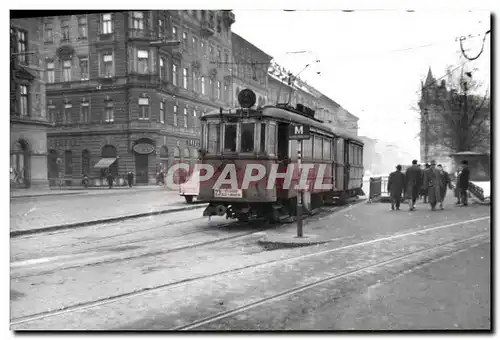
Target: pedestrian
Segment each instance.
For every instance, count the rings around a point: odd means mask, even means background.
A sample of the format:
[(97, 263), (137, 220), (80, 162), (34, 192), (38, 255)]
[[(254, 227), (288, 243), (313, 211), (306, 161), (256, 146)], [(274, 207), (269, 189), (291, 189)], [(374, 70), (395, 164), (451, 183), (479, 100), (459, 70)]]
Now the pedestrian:
[[(428, 196), (427, 190), (423, 185), (423, 179), (422, 179), (421, 196), (423, 198), (423, 202), (426, 203), (427, 203), (427, 194)], [(422, 177), (426, 170), (428, 170), (430, 168), (430, 164), (426, 163), (425, 164), (424, 169), (422, 173)]]
[(400, 164), (396, 166), (396, 171), (390, 173), (388, 181), (387, 189), (390, 194), (391, 200), (391, 210), (394, 210), (394, 206), (396, 206), (396, 210), (400, 210), (401, 197), (404, 190), (405, 184), (405, 175), (401, 171), (402, 168)]
[(108, 185), (110, 190), (111, 188), (112, 190), (114, 179), (113, 174), (112, 176), (111, 172), (108, 172), (107, 179)]
[(409, 210), (411, 211), (415, 210), (415, 206), (418, 195), (419, 196), (422, 184), (422, 171), (419, 165), (417, 160), (412, 160), (412, 166), (407, 169), (405, 175), (405, 186), (406, 196), (409, 200)]
[(455, 197), (457, 200), (456, 205), (460, 205), (460, 191), (459, 187), (460, 177), (461, 166), (459, 166), (456, 171), (455, 176), (455, 187), (454, 191)]
[(462, 169), (459, 174), (457, 185), (459, 193), (460, 201), (464, 207), (468, 205), (468, 194), (467, 192), (469, 184), (470, 171), (468, 167), (468, 162), (469, 161), (466, 160), (462, 161)]
[(449, 174), (446, 172), (441, 164), (440, 163), (437, 167), (437, 168), (440, 173), (440, 190), (441, 188), (440, 197), (440, 209), (442, 210), (444, 209), (443, 204), (448, 188), (452, 189), (450, 178)]
[(131, 188), (133, 183), (134, 176), (132, 172), (133, 171), (129, 171), (127, 175), (127, 177), (129, 188)]
[(440, 177), (441, 177), (439, 172), (436, 168), (436, 161), (432, 160), (430, 166), (424, 173), (424, 184), (423, 184), (428, 196), (428, 202), (430, 203), (431, 209), (434, 211), (438, 202), (440, 202), (441, 184)]

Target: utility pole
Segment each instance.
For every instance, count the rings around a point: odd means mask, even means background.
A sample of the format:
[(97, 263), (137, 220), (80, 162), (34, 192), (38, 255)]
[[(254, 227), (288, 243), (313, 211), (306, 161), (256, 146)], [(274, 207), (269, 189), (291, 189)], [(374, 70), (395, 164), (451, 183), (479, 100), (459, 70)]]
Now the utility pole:
[[(301, 238), (302, 236), (303, 238), (303, 231), (302, 210), (302, 193), (303, 193), (301, 189), (298, 189), (297, 194), (297, 237)], [(298, 142), (297, 157), (297, 161), (298, 171), (300, 171), (301, 167), (301, 156), (303, 144), (303, 140), (302, 139)]]
[(428, 160), (429, 145), (428, 140), (428, 110), (426, 107), (424, 110), (424, 154), (424, 160), (427, 164)]

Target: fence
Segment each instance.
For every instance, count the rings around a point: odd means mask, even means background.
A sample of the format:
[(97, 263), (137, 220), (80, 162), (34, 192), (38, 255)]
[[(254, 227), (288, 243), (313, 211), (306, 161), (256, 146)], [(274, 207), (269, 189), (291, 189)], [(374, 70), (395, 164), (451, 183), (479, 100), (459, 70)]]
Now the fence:
[(382, 190), (381, 192), (382, 186), (382, 177), (370, 177), (369, 195), (369, 199), (370, 203), (374, 198), (378, 198), (381, 196)]

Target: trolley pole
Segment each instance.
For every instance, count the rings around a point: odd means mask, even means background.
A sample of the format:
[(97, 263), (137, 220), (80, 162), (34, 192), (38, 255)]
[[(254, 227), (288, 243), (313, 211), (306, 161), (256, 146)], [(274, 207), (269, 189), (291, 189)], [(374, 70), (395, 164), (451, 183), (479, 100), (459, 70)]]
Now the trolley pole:
[[(303, 233), (302, 214), (302, 190), (298, 188), (297, 193), (297, 237), (303, 237)], [(297, 163), (298, 169), (300, 172), (301, 166), (301, 157), (303, 141), (302, 140), (298, 143), (297, 156)], [(299, 177), (299, 184), (300, 182), (300, 175)]]

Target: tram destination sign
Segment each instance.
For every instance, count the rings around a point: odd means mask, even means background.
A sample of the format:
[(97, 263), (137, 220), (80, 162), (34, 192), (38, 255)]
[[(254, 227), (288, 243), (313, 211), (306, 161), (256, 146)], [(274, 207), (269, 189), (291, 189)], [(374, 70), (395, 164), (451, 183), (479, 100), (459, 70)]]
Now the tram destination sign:
[(298, 125), (290, 124), (289, 129), (289, 139), (292, 140), (305, 140), (310, 139), (310, 130), (309, 126), (305, 125)]

